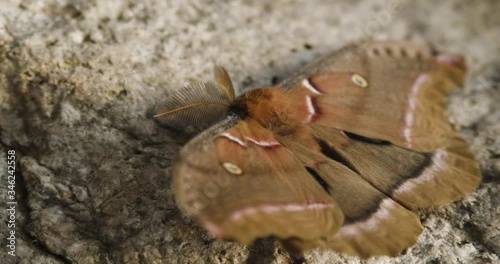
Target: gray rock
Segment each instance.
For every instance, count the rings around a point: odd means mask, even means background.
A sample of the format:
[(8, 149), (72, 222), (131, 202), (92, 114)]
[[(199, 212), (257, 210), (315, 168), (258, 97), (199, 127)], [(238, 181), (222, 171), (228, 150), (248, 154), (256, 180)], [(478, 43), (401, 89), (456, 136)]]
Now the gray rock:
[[(231, 242), (213, 239), (178, 211), (171, 193), (169, 168), (179, 147), (167, 131), (155, 125), (146, 113), (189, 79), (211, 80), (213, 63), (228, 67), (239, 92), (252, 87), (267, 86), (286, 77), (306, 63), (356, 39), (407, 39), (430, 42), (439, 48), (466, 55), (470, 71), (466, 87), (451, 96), (449, 102), (450, 118), (469, 142), (481, 163), (484, 179), (477, 191), (456, 203), (421, 212), (425, 229), (415, 246), (396, 258), (380, 257), (362, 261), (327, 250), (315, 250), (305, 255), (307, 263), (498, 263), (500, 251), (500, 206), (499, 202), (500, 148), (500, 1), (452, 1), (430, 2), (402, 0), (352, 1), (191, 1), (68, 1), (45, 0), (19, 1), (0, 0), (0, 115), (1, 159), (6, 160), (7, 149), (15, 149), (17, 161), (17, 257), (3, 256), (4, 263), (272, 263), (286, 263), (291, 260), (272, 239), (261, 240), (247, 247)], [(8, 235), (6, 210), (0, 210), (2, 249)], [(6, 168), (1, 161), (0, 181), (7, 182)], [(8, 189), (1, 187), (1, 197), (6, 197)]]

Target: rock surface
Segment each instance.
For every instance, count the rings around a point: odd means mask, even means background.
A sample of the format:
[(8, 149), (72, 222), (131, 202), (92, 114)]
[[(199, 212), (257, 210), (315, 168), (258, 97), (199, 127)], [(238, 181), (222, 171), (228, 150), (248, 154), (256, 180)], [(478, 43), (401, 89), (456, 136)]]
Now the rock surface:
[[(380, 257), (364, 261), (325, 250), (312, 251), (305, 256), (306, 263), (498, 263), (500, 251), (500, 18), (500, 2), (492, 0), (471, 2), (465, 0), (430, 2), (404, 0), (351, 1), (215, 1), (33, 0), (0, 0), (0, 159), (5, 162), (8, 149), (16, 150), (17, 231), (16, 258), (2, 253), (2, 263), (285, 263), (292, 261), (272, 239), (262, 240), (249, 247), (213, 239), (177, 210), (170, 188), (169, 168), (179, 147), (164, 130), (156, 126), (146, 113), (187, 80), (212, 80), (212, 64), (227, 66), (239, 91), (258, 86), (268, 86), (284, 78), (308, 62), (354, 40), (365, 39), (405, 39), (430, 42), (441, 49), (466, 55), (470, 71), (465, 88), (451, 96), (449, 102), (450, 118), (469, 142), (481, 163), (484, 180), (477, 191), (452, 204), (422, 212), (421, 218), (425, 228), (416, 245), (396, 258)], [(8, 235), (6, 211), (2, 209), (0, 233), (2, 252)], [(1, 198), (7, 197), (7, 167), (0, 161)]]

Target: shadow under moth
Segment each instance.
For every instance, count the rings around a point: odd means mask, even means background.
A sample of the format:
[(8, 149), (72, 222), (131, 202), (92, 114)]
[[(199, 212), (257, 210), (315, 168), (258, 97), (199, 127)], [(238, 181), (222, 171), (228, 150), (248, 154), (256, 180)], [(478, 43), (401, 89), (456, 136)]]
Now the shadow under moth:
[(172, 187), (179, 208), (214, 236), (247, 244), (261, 237), (273, 236), (280, 240), (285, 249), (295, 255), (313, 248), (327, 248), (364, 258), (379, 255), (394, 256), (415, 243), (422, 229), (416, 209), (440, 205), (459, 199), (476, 188), (481, 178), (479, 167), (467, 143), (457, 135), (447, 119), (445, 100), (450, 90), (462, 85), (466, 69), (463, 57), (436, 51), (426, 45), (393, 41), (351, 44), (309, 65), (275, 87), (253, 89), (236, 98), (228, 72), (220, 67), (215, 67), (215, 83), (193, 83), (174, 93), (158, 110), (156, 117), (160, 123), (196, 134), (182, 149), (173, 167)]

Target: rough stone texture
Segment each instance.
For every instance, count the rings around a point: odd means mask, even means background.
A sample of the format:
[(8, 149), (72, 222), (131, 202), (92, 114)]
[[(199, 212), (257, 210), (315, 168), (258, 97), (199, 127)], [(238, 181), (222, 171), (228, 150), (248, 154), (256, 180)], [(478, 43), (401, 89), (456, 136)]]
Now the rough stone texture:
[[(239, 90), (275, 83), (309, 61), (354, 40), (365, 39), (406, 39), (431, 42), (439, 48), (466, 55), (470, 70), (467, 87), (451, 96), (449, 106), (451, 118), (469, 142), (481, 163), (484, 179), (478, 190), (462, 200), (449, 205), (421, 212), (425, 229), (415, 246), (396, 258), (378, 257), (366, 263), (498, 263), (500, 251), (500, 36), (500, 2), (495, 0), (473, 2), (464, 0), (435, 2), (402, 0), (352, 1), (233, 1), (31, 0), (0, 0), (0, 109), (1, 161), (6, 160), (7, 149), (16, 149), (18, 207), (17, 258), (4, 255), (7, 232), (5, 209), (0, 212), (2, 223), (0, 235), (3, 263), (257, 263), (286, 263), (291, 260), (273, 240), (267, 239), (248, 247), (225, 241), (214, 240), (178, 211), (169, 188), (170, 180), (168, 169), (179, 147), (166, 131), (156, 126), (146, 113), (189, 79), (210, 80), (213, 62), (228, 67)], [(327, 250), (316, 250), (304, 256), (308, 263), (365, 263)], [(2, 205), (6, 194), (6, 165), (0, 161)]]

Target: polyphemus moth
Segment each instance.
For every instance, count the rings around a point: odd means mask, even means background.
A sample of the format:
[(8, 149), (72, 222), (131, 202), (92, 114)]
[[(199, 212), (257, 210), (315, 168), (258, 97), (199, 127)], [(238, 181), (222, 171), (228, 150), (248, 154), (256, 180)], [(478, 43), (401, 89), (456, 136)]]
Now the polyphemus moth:
[(294, 255), (320, 246), (364, 258), (379, 255), (394, 256), (415, 243), (423, 229), (415, 210), (444, 204), (459, 199), (476, 188), (481, 178), (478, 164), (465, 141), (460, 138), (448, 122), (445, 103), (447, 93), (462, 84), (466, 69), (463, 56), (435, 52), (430, 46), (403, 42), (369, 42), (350, 45), (308, 66), (275, 87), (253, 89), (236, 98), (228, 72), (220, 67), (215, 67), (215, 83), (197, 83), (189, 85), (173, 94), (159, 110), (156, 118), (163, 124), (199, 133), (182, 148), (173, 168), (172, 188), (178, 205), (183, 212), (194, 219), (215, 237), (229, 239), (247, 244), (261, 237), (273, 236), (280, 240), (285, 249)]

